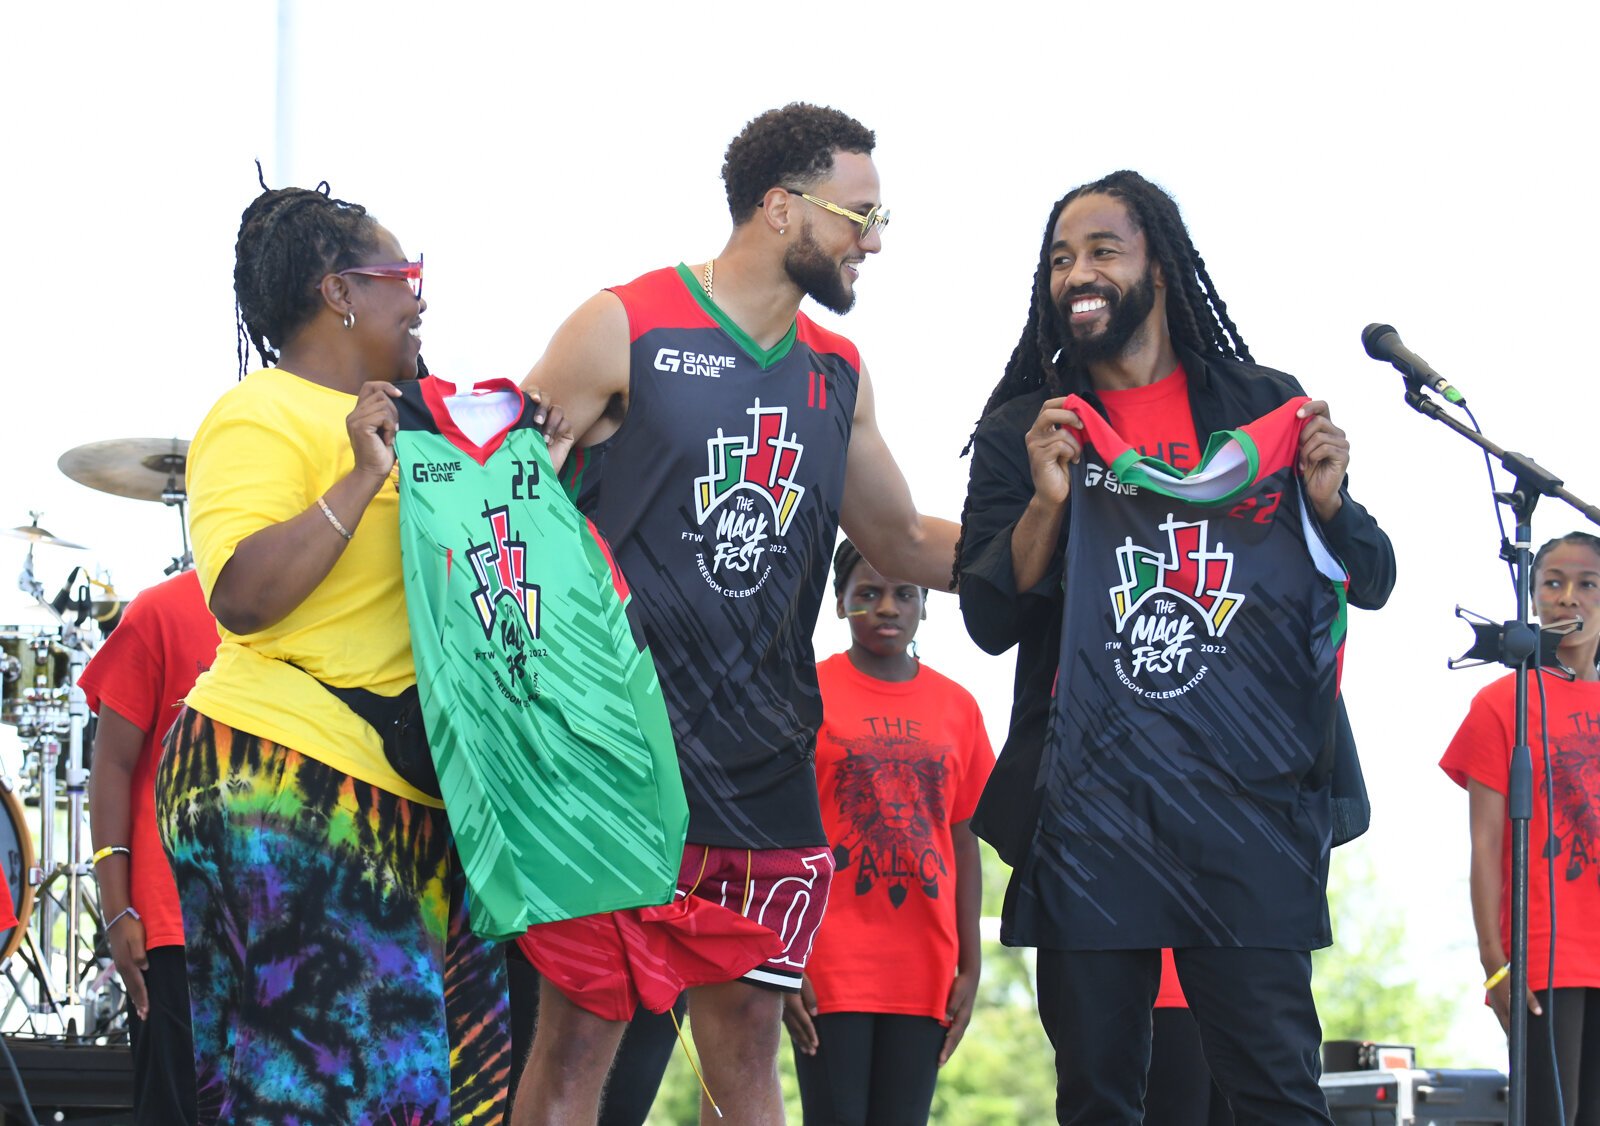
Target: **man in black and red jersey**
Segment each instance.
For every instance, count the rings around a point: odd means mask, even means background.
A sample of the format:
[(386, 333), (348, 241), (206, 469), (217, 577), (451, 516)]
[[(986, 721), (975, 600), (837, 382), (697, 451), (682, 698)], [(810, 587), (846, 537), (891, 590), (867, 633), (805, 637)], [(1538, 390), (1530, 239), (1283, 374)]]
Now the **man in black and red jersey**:
[[(972, 638), (989, 653), (1019, 647), (1011, 731), (971, 825), (1016, 869), (1005, 900), (1002, 941), (1038, 947), (1039, 1013), (1056, 1052), (1058, 1120), (1065, 1123), (1141, 1123), (1163, 948), (1170, 948), (1212, 1072), (1240, 1124), (1329, 1124), (1318, 1080), (1320, 1031), (1311, 992), (1311, 949), (1330, 943), (1325, 886), (1331, 845), (1364, 827), (1364, 810), (1335, 803), (1331, 776), (1355, 753), (1336, 693), (1346, 605), (1381, 607), (1395, 582), (1390, 541), (1344, 487), (1350, 445), (1323, 402), (1306, 399), (1293, 377), (1255, 364), (1191, 243), (1173, 199), (1135, 172), (1116, 172), (1058, 200), (1046, 227), (1026, 326), (978, 427), (960, 551), (962, 611)], [(1210, 510), (1171, 499), (1174, 470), (1187, 487), (1208, 480), (1207, 437), (1257, 422), (1281, 437), (1270, 455), (1247, 434), (1251, 471), (1274, 492), (1217, 494), (1225, 503)], [(1141, 455), (1166, 464), (1131, 484)]]
[(880, 245), (888, 214), (881, 206), (872, 132), (833, 108), (794, 104), (757, 116), (728, 146), (723, 172), (734, 228), (723, 250), (708, 261), (659, 270), (593, 296), (562, 325), (523, 385), (564, 408), (579, 439), (562, 475), (613, 548), (642, 610), (674, 731), (690, 807), (690, 825), (677, 898), (670, 906), (535, 927), (518, 945), (544, 976), (537, 1035), (513, 1114), (516, 1123), (591, 1120), (613, 1052), (636, 1001), (660, 1012), (684, 986), (707, 1089), (729, 1122), (781, 1122), (783, 1113), (776, 1066), (783, 993), (798, 990), (834, 866), (820, 818), (812, 755), (822, 713), (811, 639), (840, 525), (877, 569), (933, 588), (949, 588), (956, 526), (920, 515), (876, 424), (871, 383), (854, 345), (798, 311), (805, 296), (840, 314), (852, 307), (859, 270)]

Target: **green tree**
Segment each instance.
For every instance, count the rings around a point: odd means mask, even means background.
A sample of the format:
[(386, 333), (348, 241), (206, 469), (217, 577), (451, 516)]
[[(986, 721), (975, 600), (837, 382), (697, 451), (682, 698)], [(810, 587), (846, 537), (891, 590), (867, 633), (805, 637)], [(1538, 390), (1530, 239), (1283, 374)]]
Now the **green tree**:
[(1438, 1060), (1446, 1054), (1452, 1007), (1451, 1000), (1419, 984), (1405, 956), (1405, 930), (1397, 903), (1384, 895), (1371, 857), (1357, 844), (1334, 852), (1328, 893), (1335, 945), (1313, 954), (1314, 991), (1325, 1040), (1360, 1040), (1416, 1046), (1419, 1061)]

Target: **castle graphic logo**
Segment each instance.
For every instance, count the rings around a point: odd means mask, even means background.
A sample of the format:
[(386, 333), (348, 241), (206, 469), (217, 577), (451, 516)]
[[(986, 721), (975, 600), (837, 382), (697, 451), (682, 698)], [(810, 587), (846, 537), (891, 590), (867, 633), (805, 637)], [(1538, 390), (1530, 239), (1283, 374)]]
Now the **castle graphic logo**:
[(1210, 544), (1210, 521), (1183, 522), (1169, 514), (1157, 530), (1167, 535), (1163, 550), (1137, 545), (1130, 536), (1115, 550), (1121, 582), (1108, 590), (1119, 640), (1107, 642), (1119, 681), (1132, 692), (1150, 699), (1174, 698), (1190, 691), (1209, 672), (1208, 665), (1190, 660), (1196, 650), (1205, 655), (1226, 655), (1227, 643), (1221, 639), (1246, 597), (1231, 587), (1235, 556), (1220, 543)]

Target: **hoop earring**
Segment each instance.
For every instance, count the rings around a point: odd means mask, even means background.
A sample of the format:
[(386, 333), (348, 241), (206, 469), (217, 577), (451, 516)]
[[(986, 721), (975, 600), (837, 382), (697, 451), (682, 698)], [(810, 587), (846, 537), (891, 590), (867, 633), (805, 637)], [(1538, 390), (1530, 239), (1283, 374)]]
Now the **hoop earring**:
[(344, 329), (352, 329), (356, 322), (355, 314), (353, 310), (349, 310), (346, 314), (342, 321)]

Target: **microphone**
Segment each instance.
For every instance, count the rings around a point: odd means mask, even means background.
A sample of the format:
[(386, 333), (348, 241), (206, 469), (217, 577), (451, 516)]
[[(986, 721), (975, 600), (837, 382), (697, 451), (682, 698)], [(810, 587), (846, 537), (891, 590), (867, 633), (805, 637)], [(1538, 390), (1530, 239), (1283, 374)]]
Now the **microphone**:
[(1388, 324), (1372, 323), (1362, 331), (1362, 343), (1370, 358), (1389, 363), (1407, 377), (1408, 382), (1417, 382), (1431, 389), (1453, 404), (1466, 406), (1466, 399), (1444, 377), (1440, 375), (1423, 359), (1404, 345), (1396, 330)]
[[(61, 588), (48, 605), (57, 616), (64, 616), (69, 609), (78, 614), (83, 614), (80, 600), (74, 600), (72, 585), (81, 571), (82, 567), (74, 567)], [(78, 619), (80, 625), (83, 619), (81, 615)]]

